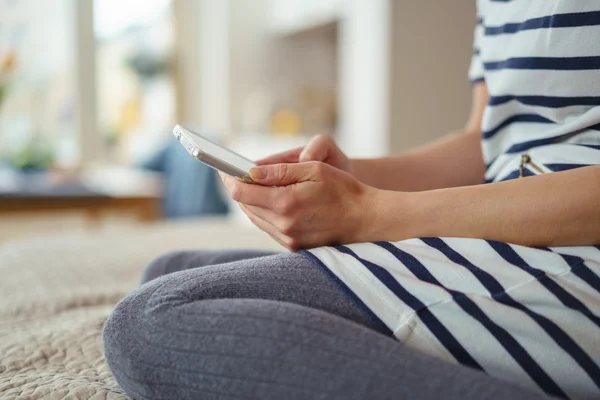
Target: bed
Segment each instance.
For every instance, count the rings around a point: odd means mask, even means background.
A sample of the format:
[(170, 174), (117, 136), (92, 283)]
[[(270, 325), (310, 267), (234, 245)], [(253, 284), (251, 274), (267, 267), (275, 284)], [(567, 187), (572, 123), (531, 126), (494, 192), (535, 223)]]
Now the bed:
[(112, 377), (102, 354), (101, 330), (104, 322), (116, 303), (137, 285), (142, 268), (154, 257), (170, 250), (232, 248), (282, 250), (268, 236), (252, 227), (219, 220), (201, 222), (165, 223), (137, 229), (131, 229), (108, 233), (93, 233), (12, 241), (0, 244), (0, 398), (15, 399), (127, 399)]

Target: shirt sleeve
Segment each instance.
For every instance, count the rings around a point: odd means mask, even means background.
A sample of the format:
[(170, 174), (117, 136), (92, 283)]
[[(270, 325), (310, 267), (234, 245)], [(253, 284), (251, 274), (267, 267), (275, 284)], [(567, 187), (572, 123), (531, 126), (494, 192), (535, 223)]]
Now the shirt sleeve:
[(481, 59), (481, 45), (484, 32), (484, 19), (482, 11), (482, 7), (478, 6), (478, 11), (477, 24), (475, 28), (474, 36), (473, 53), (469, 70), (468, 74), (469, 80), (472, 84), (485, 80), (484, 73), (484, 68), (483, 63)]

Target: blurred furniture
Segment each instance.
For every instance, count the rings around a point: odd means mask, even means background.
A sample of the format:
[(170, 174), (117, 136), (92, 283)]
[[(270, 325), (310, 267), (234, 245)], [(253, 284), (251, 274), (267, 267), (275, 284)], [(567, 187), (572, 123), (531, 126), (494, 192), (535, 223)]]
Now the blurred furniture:
[(69, 211), (78, 210), (85, 211), (89, 224), (97, 224), (104, 213), (117, 211), (132, 213), (141, 221), (156, 221), (160, 216), (160, 179), (156, 176), (125, 169), (101, 168), (88, 170), (66, 178), (56, 177), (49, 173), (17, 173), (13, 171), (2, 171), (0, 190), (0, 213), (51, 211)]
[(104, 212), (123, 211), (135, 213), (141, 221), (156, 221), (160, 215), (158, 204), (160, 198), (147, 196), (129, 197), (114, 197), (101, 194), (89, 193), (82, 194), (78, 193), (57, 194), (51, 193), (27, 194), (14, 194), (8, 195), (0, 194), (0, 213), (48, 211), (61, 211), (84, 210), (88, 221), (92, 224), (97, 223)]
[(220, 191), (221, 184), (216, 171), (192, 158), (176, 139), (171, 138), (158, 152), (141, 164), (141, 168), (161, 173), (163, 177), (162, 204), (163, 215), (167, 218), (180, 218), (196, 216), (219, 215), (227, 213), (228, 207)]
[(15, 399), (127, 399), (110, 373), (103, 357), (101, 334), (103, 324), (117, 302), (137, 286), (143, 269), (151, 259), (165, 252), (183, 249), (213, 249), (232, 248), (281, 250), (279, 246), (267, 235), (252, 227), (242, 227), (222, 219), (172, 223), (164, 222), (132, 230), (80, 235), (44, 237), (6, 242), (0, 248), (0, 367), (0, 398)]

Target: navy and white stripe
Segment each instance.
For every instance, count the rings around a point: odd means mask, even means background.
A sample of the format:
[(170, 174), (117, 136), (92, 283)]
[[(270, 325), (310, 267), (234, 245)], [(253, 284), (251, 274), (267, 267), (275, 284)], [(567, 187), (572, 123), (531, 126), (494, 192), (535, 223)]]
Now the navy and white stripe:
[[(348, 291), (351, 298), (365, 308), (377, 322), (385, 324), (393, 335), (407, 346), (442, 359), (479, 369), (491, 375), (560, 397), (577, 399), (600, 398), (600, 246), (548, 248), (532, 248), (478, 239), (450, 238), (425, 238), (395, 242), (364, 243), (313, 249), (304, 253)], [(600, 0), (478, 0), (478, 15), (469, 80), (474, 83), (485, 83), (491, 96), (482, 123), (482, 149), (487, 168), (486, 183), (519, 178), (521, 156), (526, 153), (543, 172), (551, 173), (600, 164)], [(539, 174), (539, 169), (526, 165), (523, 172), (527, 176)]]
[(314, 249), (307, 253), (353, 292), (353, 296), (389, 327), (396, 337), (410, 347), (435, 356), (481, 369), (490, 375), (542, 390), (550, 395), (567, 398), (597, 398), (600, 394), (600, 251), (594, 247), (538, 249), (476, 239), (448, 239), (431, 238), (407, 240), (395, 243), (386, 242), (355, 244), (333, 248), (329, 247)]
[(444, 286), (429, 272), (425, 266), (409, 253), (405, 252), (388, 242), (381, 242), (377, 244), (391, 253), (402, 263), (419, 279), (439, 286), (443, 288), (451, 294), (453, 298), (467, 314), (480, 323), (504, 348), (536, 383), (550, 394), (558, 396), (566, 395), (535, 361), (515, 338), (507, 331), (492, 321), (481, 309), (478, 305), (462, 292), (450, 289)]
[[(538, 147), (553, 146), (552, 151), (559, 155), (563, 143), (600, 146), (600, 39), (600, 4), (594, 0), (571, 2), (553, 0), (535, 3), (522, 0), (500, 2), (480, 0), (478, 4), (479, 15), (475, 35), (475, 48), (469, 73), (471, 82), (485, 81), (491, 95), (482, 126), (483, 134), (483, 152), (486, 165), (492, 166), (485, 177), (487, 182), (499, 181), (518, 176), (509, 157), (498, 157), (509, 152), (515, 158)], [(564, 164), (573, 165), (600, 164), (600, 151), (596, 148), (597, 154), (590, 163), (582, 163), (575, 159)]]

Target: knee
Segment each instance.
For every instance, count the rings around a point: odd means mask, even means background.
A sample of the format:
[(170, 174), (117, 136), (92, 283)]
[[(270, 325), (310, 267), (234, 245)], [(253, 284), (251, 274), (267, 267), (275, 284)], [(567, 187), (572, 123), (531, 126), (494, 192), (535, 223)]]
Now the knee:
[(109, 317), (104, 325), (102, 337), (104, 354), (107, 363), (114, 377), (120, 386), (130, 395), (137, 392), (133, 386), (138, 377), (134, 368), (137, 364), (135, 347), (139, 344), (135, 341), (136, 320), (136, 314), (142, 311), (139, 307), (139, 294), (140, 288), (126, 297), (118, 304)]
[(109, 368), (120, 387), (130, 396), (134, 398), (153, 398), (160, 389), (152, 379), (158, 372), (157, 365), (164, 364), (164, 349), (159, 345), (177, 333), (177, 329), (173, 329), (180, 317), (172, 312), (180, 305), (191, 301), (186, 295), (190, 288), (185, 285), (189, 279), (189, 272), (179, 272), (152, 281), (136, 289), (119, 302), (105, 323), (102, 334), (104, 355)]
[(149, 303), (156, 286), (153, 282), (135, 290), (119, 302), (105, 323), (102, 334), (102, 338), (104, 353), (108, 366), (119, 385), (129, 396), (143, 398), (150, 397), (147, 391), (152, 388), (147, 385), (148, 378), (153, 373), (149, 367), (152, 347), (146, 343), (149, 338), (148, 322), (153, 322), (147, 320)]
[(157, 260), (149, 266), (150, 272), (158, 272), (166, 269), (168, 276), (158, 277), (134, 290), (118, 303), (105, 323), (103, 330), (103, 342), (105, 357), (116, 378), (120, 372), (130, 373), (135, 370), (139, 364), (143, 362), (142, 358), (151, 357), (152, 346), (148, 346), (143, 343), (153, 340), (155, 326), (164, 326), (164, 322), (173, 308), (184, 303), (191, 301), (189, 293), (194, 286), (190, 281), (190, 272), (186, 271), (170, 274), (168, 268), (170, 257), (177, 257), (177, 253), (164, 256), (166, 261)]
[(164, 275), (177, 271), (179, 264), (188, 258), (188, 255), (192, 252), (186, 251), (175, 251), (177, 252), (172, 252), (159, 256), (149, 263), (142, 275), (141, 282), (143, 284)]

